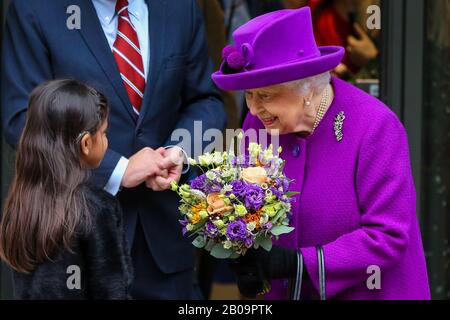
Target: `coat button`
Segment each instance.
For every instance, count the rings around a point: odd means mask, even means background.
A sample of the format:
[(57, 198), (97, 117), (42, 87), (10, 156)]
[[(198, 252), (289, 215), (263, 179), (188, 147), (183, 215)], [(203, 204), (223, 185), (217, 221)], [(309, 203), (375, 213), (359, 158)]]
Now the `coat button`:
[(299, 158), (300, 152), (300, 147), (299, 145), (295, 145), (294, 147), (293, 145), (292, 151), (292, 155), (297, 158), (298, 156)]

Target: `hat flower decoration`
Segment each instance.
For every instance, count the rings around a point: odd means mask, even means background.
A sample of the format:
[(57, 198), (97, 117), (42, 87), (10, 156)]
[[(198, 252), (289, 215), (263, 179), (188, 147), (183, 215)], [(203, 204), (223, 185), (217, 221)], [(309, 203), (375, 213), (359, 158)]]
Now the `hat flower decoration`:
[(249, 43), (245, 43), (241, 45), (240, 49), (235, 45), (227, 45), (222, 51), (222, 57), (223, 61), (220, 69), (227, 73), (234, 73), (239, 72), (243, 70), (251, 64), (254, 56), (253, 49)]

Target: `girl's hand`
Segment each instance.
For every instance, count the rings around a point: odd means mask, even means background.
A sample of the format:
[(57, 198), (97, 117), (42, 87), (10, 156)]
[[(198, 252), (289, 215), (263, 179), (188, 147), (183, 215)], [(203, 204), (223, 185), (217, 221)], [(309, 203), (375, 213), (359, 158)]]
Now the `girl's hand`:
[(122, 186), (126, 188), (133, 188), (145, 182), (151, 177), (157, 175), (168, 175), (164, 170), (160, 164), (164, 161), (162, 155), (151, 148), (147, 147), (141, 150), (129, 158), (129, 160), (127, 168), (122, 179)]

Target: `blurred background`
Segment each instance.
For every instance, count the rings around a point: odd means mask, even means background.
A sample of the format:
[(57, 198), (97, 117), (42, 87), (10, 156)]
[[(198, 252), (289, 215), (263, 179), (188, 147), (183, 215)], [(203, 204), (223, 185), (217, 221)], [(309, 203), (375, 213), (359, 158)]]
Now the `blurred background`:
[[(316, 41), (320, 45), (342, 45), (348, 50), (342, 63), (334, 71), (335, 75), (348, 81), (382, 100), (396, 112), (408, 131), (411, 159), (417, 192), (417, 211), (420, 221), (433, 299), (450, 299), (450, 247), (449, 243), (450, 229), (450, 6), (450, 0), (197, 0), (203, 12), (211, 55), (216, 69), (220, 66), (222, 48), (232, 41), (232, 32), (253, 17), (275, 10), (309, 5), (313, 11)], [(199, 282), (205, 296), (212, 299), (240, 299), (233, 277), (226, 264), (217, 261), (199, 252), (198, 259)], [(242, 93), (222, 93), (228, 116), (229, 128), (239, 128), (247, 112)], [(5, 196), (14, 171), (14, 153), (1, 137), (0, 153), (1, 201)], [(0, 299), (11, 299), (13, 295), (10, 270), (0, 264)], [(10, 0), (0, 0), (0, 29), (3, 29), (4, 17)]]

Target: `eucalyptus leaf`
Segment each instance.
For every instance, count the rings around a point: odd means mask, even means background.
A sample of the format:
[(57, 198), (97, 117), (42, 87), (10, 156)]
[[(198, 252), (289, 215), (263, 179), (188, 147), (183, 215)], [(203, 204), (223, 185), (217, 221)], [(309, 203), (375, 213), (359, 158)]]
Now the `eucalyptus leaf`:
[(262, 237), (261, 236), (261, 240), (259, 242), (260, 246), (264, 249), (269, 252), (272, 248), (272, 240), (270, 238)]
[(300, 192), (287, 192), (285, 195), (289, 198), (294, 196), (300, 194)]
[(210, 239), (206, 245), (205, 248), (205, 250), (210, 251), (211, 251), (214, 245), (216, 244), (214, 240)]
[(236, 259), (240, 257), (240, 255), (238, 253), (234, 252), (234, 254), (233, 252), (229, 258), (230, 259)]
[(232, 250), (228, 249), (225, 249), (221, 243), (217, 243), (219, 244), (214, 245), (212, 249), (211, 250), (211, 255), (216, 258), (219, 259), (225, 259), (229, 258), (232, 254)]
[(295, 229), (292, 227), (285, 226), (283, 225), (279, 225), (281, 226), (276, 226), (271, 229), (271, 233), (276, 236), (283, 234), (285, 234), (289, 233)]
[(198, 235), (200, 236), (198, 236), (193, 240), (192, 244), (197, 248), (202, 248), (206, 245), (206, 241), (204, 237), (205, 236)]

